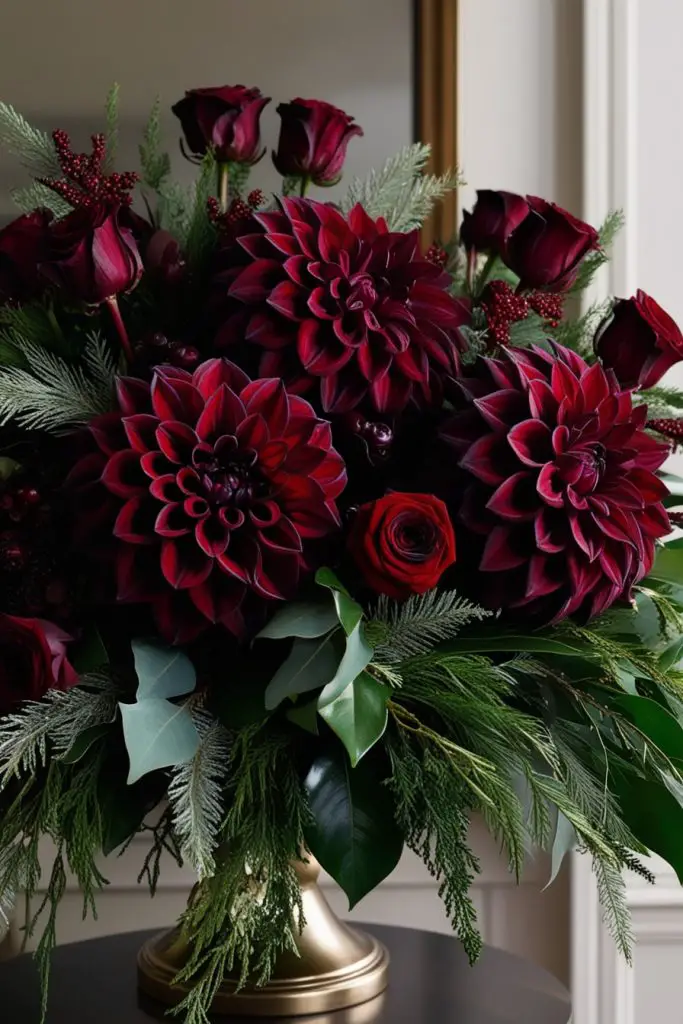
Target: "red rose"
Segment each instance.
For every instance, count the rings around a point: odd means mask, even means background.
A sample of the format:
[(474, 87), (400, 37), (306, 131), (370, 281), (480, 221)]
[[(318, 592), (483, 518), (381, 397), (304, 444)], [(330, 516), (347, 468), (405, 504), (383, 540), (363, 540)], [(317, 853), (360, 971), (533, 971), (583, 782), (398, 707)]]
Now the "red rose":
[(285, 177), (291, 176), (310, 179), (317, 186), (332, 186), (340, 180), (348, 143), (353, 136), (364, 134), (361, 127), (353, 123), (354, 119), (339, 108), (322, 101), (297, 98), (289, 103), (278, 105), (277, 112), (281, 118), (281, 127), (277, 151), (273, 153), (273, 161), (279, 173)]
[(653, 298), (640, 289), (634, 298), (616, 301), (613, 317), (596, 338), (596, 351), (604, 366), (613, 370), (620, 384), (627, 388), (652, 388), (672, 366), (683, 359), (683, 336), (678, 326)]
[(575, 278), (580, 264), (588, 252), (599, 248), (599, 236), (594, 228), (576, 218), (558, 206), (537, 197), (526, 196), (529, 207), (527, 215), (509, 236), (505, 247), (504, 260), (508, 267), (519, 276), (521, 287), (529, 289), (545, 289), (549, 291), (563, 291), (571, 285)]
[(180, 120), (187, 144), (191, 152), (197, 155), (204, 155), (209, 147), (213, 147), (218, 161), (222, 163), (234, 162), (252, 164), (261, 159), (265, 150), (261, 147), (260, 134), (260, 114), (271, 98), (262, 96), (259, 89), (237, 85), (211, 88), (200, 88), (186, 92), (185, 97), (173, 106), (172, 111)]
[(39, 296), (46, 283), (39, 270), (39, 265), (47, 257), (47, 243), (49, 232), (49, 226), (53, 216), (49, 210), (39, 209), (14, 220), (0, 232), (0, 305), (9, 301), (22, 302)]
[(77, 683), (78, 676), (66, 657), (66, 644), (71, 638), (51, 622), (39, 619), (23, 618), (0, 613), (0, 715), (8, 714), (22, 701), (39, 699), (50, 689), (66, 690)]
[(433, 495), (393, 492), (380, 499), (361, 506), (354, 520), (348, 542), (349, 550), (360, 569), (367, 584), (378, 593), (399, 599), (425, 592), (436, 585), (444, 571), (456, 561), (454, 530), (445, 504)]
[(476, 204), (471, 212), (464, 211), (460, 235), (461, 244), (469, 250), (473, 249), (482, 252), (490, 252), (501, 255), (508, 238), (529, 212), (529, 204), (524, 197), (506, 191), (478, 190)]
[(52, 226), (48, 258), (41, 265), (41, 272), (76, 300), (91, 305), (97, 305), (119, 294), (134, 289), (142, 274), (142, 262), (132, 231), (122, 221), (119, 208), (112, 208), (99, 203), (91, 206), (78, 208)]

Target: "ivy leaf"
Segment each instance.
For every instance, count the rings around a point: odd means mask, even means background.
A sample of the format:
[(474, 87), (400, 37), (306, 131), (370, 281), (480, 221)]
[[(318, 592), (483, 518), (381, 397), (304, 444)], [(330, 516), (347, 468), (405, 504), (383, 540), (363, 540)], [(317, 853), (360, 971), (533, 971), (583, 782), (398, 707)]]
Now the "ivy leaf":
[(344, 750), (339, 745), (315, 760), (304, 782), (314, 822), (306, 831), (306, 842), (311, 852), (347, 894), (350, 909), (387, 877), (398, 864), (403, 849), (403, 837), (395, 821), (390, 793), (380, 782), (375, 769), (366, 759), (353, 769)]
[(320, 709), (319, 713), (343, 743), (350, 756), (352, 766), (355, 767), (361, 759), (382, 737), (386, 729), (388, 718), (387, 702), (390, 692), (388, 687), (363, 671), (355, 678), (335, 700)]
[(130, 764), (128, 784), (133, 784), (143, 776), (158, 769), (186, 763), (192, 759), (199, 745), (199, 737), (188, 708), (183, 705), (175, 705), (162, 698), (149, 697), (132, 704), (120, 703), (123, 731)]
[(335, 607), (330, 604), (301, 601), (288, 604), (278, 611), (269, 622), (258, 634), (257, 638), (282, 639), (290, 637), (309, 638), (314, 638), (322, 636), (330, 632), (338, 623)]
[(132, 646), (138, 682), (137, 700), (141, 701), (151, 698), (171, 698), (181, 696), (194, 691), (196, 684), (196, 672), (190, 659), (181, 651), (176, 648), (168, 648), (155, 643), (134, 639)]
[(330, 568), (323, 567), (316, 572), (315, 581), (320, 585), (330, 590), (334, 599), (338, 619), (347, 635), (351, 634), (363, 617), (363, 609), (351, 596)]
[(335, 701), (354, 680), (363, 672), (370, 662), (374, 652), (365, 639), (361, 622), (359, 621), (352, 632), (347, 636), (345, 651), (334, 676), (327, 684), (320, 695), (318, 703), (319, 711)]
[(339, 662), (339, 653), (333, 641), (333, 633), (321, 638), (304, 639), (300, 638), (295, 639), (289, 656), (281, 665), (271, 680), (265, 692), (265, 706), (267, 710), (273, 710), (287, 697), (296, 695), (323, 687), (335, 676)]

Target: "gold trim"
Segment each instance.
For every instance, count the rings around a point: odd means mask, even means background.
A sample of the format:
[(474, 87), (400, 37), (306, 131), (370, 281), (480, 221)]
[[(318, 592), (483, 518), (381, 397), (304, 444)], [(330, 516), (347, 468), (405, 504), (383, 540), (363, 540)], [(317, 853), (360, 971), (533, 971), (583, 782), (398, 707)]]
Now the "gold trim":
[[(416, 96), (416, 136), (418, 140), (432, 144), (432, 156), (429, 168), (430, 172), (441, 174), (458, 166), (457, 69), (458, 29), (458, 0), (415, 0), (416, 68), (415, 78)], [(457, 197), (452, 193), (439, 206), (422, 231), (423, 246), (427, 247), (434, 241), (448, 241), (457, 229)]]

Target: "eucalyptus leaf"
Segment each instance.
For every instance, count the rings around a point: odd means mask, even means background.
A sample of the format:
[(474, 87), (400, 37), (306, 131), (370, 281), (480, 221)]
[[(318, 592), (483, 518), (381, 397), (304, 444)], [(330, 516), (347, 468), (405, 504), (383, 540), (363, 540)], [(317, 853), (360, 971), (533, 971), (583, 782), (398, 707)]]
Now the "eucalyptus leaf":
[(277, 639), (282, 639), (290, 637), (309, 638), (315, 638), (325, 635), (338, 625), (337, 613), (334, 605), (329, 600), (324, 603), (308, 601), (293, 602), (286, 605), (276, 613), (265, 627), (258, 633), (258, 638)]
[(132, 784), (145, 775), (157, 769), (186, 763), (192, 759), (199, 745), (199, 737), (190, 713), (186, 706), (173, 704), (163, 698), (150, 697), (132, 704), (120, 703), (123, 731), (130, 762), (128, 785)]
[(338, 579), (332, 570), (324, 567), (318, 570), (315, 577), (316, 583), (330, 590), (334, 599), (337, 616), (346, 634), (350, 635), (360, 622), (363, 616), (363, 609), (351, 596), (348, 591)]
[(334, 676), (327, 684), (320, 695), (318, 705), (320, 711), (335, 701), (343, 692), (364, 670), (372, 660), (373, 650), (367, 642), (364, 636), (362, 623), (359, 621), (352, 632), (347, 636), (345, 651)]
[(363, 671), (351, 682), (335, 700), (320, 709), (319, 713), (343, 743), (349, 754), (352, 766), (356, 766), (361, 759), (382, 737), (386, 729), (388, 718), (387, 701), (391, 692), (388, 687)]
[(287, 697), (311, 691), (326, 686), (335, 676), (340, 661), (339, 653), (330, 634), (321, 638), (304, 639), (300, 638), (295, 639), (290, 654), (274, 675), (265, 691), (265, 706), (267, 710), (273, 710)]
[(153, 698), (172, 698), (191, 693), (196, 687), (196, 673), (192, 662), (183, 652), (176, 648), (169, 648), (149, 641), (133, 640), (132, 647), (138, 682), (137, 700), (141, 701)]
[(403, 846), (403, 838), (395, 820), (390, 792), (381, 783), (374, 766), (366, 759), (353, 769), (344, 750), (339, 744), (315, 760), (305, 781), (313, 821), (306, 831), (306, 843), (311, 852), (347, 894), (350, 909), (378, 885), (394, 870), (400, 859)]

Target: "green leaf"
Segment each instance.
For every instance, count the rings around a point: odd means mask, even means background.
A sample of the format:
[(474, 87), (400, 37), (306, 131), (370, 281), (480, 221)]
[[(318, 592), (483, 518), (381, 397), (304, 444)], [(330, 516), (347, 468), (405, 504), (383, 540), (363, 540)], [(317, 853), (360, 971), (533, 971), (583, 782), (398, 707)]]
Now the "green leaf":
[(364, 636), (362, 623), (359, 621), (352, 632), (347, 636), (345, 651), (334, 676), (327, 684), (320, 695), (318, 705), (319, 711), (334, 702), (368, 665), (372, 659), (373, 649), (367, 642)]
[(332, 592), (339, 621), (347, 635), (351, 634), (363, 617), (363, 609), (351, 596), (348, 591), (338, 579), (332, 570), (324, 567), (318, 570), (315, 577), (316, 583), (328, 589)]
[(141, 701), (153, 698), (169, 698), (181, 696), (193, 691), (196, 685), (196, 672), (190, 659), (180, 650), (141, 640), (133, 640), (132, 646), (138, 682), (137, 700)]
[(339, 746), (320, 756), (313, 764), (305, 781), (313, 822), (306, 833), (306, 842), (311, 852), (347, 894), (350, 909), (388, 876), (398, 864), (402, 852), (403, 838), (394, 818), (392, 801), (389, 792), (378, 779), (375, 769), (366, 759), (352, 769), (345, 751)]
[(297, 704), (286, 712), (286, 718), (290, 721), (309, 733), (316, 736), (319, 734), (318, 723), (318, 718), (317, 699), (312, 700), (307, 703)]
[(101, 723), (92, 726), (82, 731), (76, 738), (68, 751), (67, 751), (57, 759), (68, 764), (74, 764), (82, 759), (96, 742), (107, 734), (111, 727), (111, 723)]
[(386, 729), (388, 718), (387, 701), (390, 694), (390, 689), (364, 671), (355, 678), (335, 700), (320, 709), (319, 713), (343, 743), (350, 756), (352, 766), (356, 766), (361, 759), (382, 737)]
[(540, 634), (523, 635), (510, 633), (493, 636), (484, 634), (478, 637), (463, 637), (440, 646), (439, 651), (446, 653), (484, 653), (501, 651), (508, 652), (528, 652), (552, 654), (562, 656), (591, 658), (591, 649), (576, 642), (571, 643), (554, 639)]
[(679, 637), (666, 647), (661, 653), (658, 660), (659, 667), (663, 672), (667, 672), (672, 669), (680, 669), (683, 656), (683, 637)]
[(651, 781), (630, 773), (614, 772), (611, 783), (625, 823), (642, 844), (665, 859), (673, 868), (682, 884), (683, 880), (683, 809), (680, 800), (666, 787), (667, 781), (665, 777), (664, 783)]
[(188, 707), (175, 705), (162, 698), (148, 697), (133, 704), (120, 703), (124, 736), (130, 763), (128, 779), (129, 785), (154, 770), (186, 763), (192, 759), (199, 745), (199, 737)]
[(669, 495), (663, 499), (663, 503), (668, 507), (679, 505), (683, 503), (683, 478), (674, 473), (659, 473), (658, 475), (669, 491)]
[(97, 626), (92, 626), (72, 649), (73, 653), (70, 659), (79, 676), (101, 668), (109, 663), (109, 658)]
[(277, 612), (265, 627), (257, 634), (258, 638), (281, 639), (289, 637), (312, 638), (323, 636), (337, 626), (338, 622), (337, 614), (334, 606), (328, 603), (324, 604), (308, 601), (301, 601), (287, 604)]
[(649, 650), (654, 650), (664, 645), (667, 639), (665, 631), (665, 624), (654, 600), (647, 594), (638, 591), (635, 597), (636, 608), (624, 608), (612, 609), (600, 617), (600, 631), (612, 636), (624, 636), (632, 641), (634, 633)]
[(608, 700), (609, 707), (620, 712), (654, 743), (667, 757), (676, 762), (683, 762), (683, 729), (676, 718), (660, 704), (648, 697), (620, 694)]
[(155, 776), (148, 776), (131, 786), (127, 785), (125, 778), (121, 773), (123, 748), (121, 740), (121, 749), (114, 743), (98, 779), (98, 798), (101, 810), (104, 829), (103, 844), (103, 854), (107, 856), (129, 840), (140, 828), (146, 816), (151, 813), (165, 795), (168, 784), (162, 772)]
[(339, 653), (333, 641), (333, 635), (328, 635), (321, 638), (304, 639), (300, 638), (295, 639), (289, 656), (281, 665), (271, 680), (265, 692), (265, 706), (267, 710), (273, 710), (287, 697), (296, 695), (324, 687), (335, 675), (339, 662)]
[(567, 853), (577, 846), (577, 835), (574, 827), (562, 812), (558, 811), (557, 821), (551, 856), (551, 873), (546, 888), (550, 886), (556, 879)]

